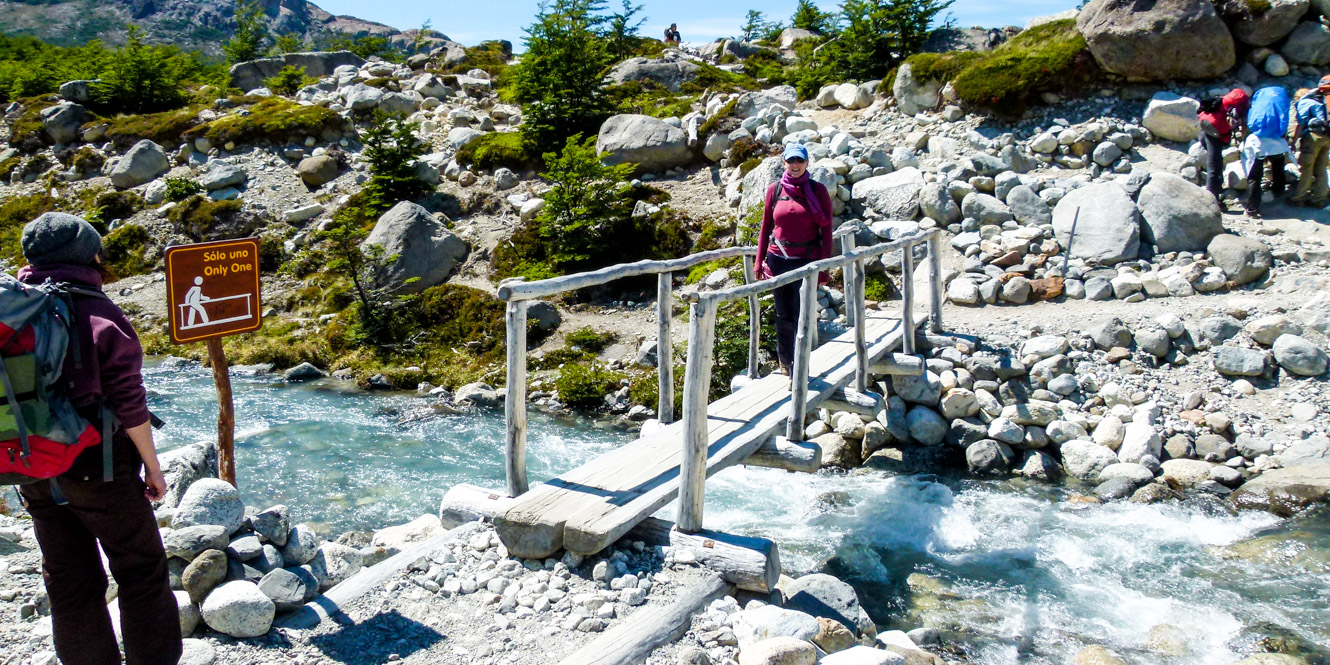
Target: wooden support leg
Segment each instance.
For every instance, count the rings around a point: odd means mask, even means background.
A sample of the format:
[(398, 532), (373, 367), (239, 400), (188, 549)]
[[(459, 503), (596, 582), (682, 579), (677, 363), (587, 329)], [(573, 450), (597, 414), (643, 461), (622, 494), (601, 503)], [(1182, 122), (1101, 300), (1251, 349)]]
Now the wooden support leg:
[(902, 294), (903, 298), (902, 307), (903, 338), (902, 340), (904, 353), (911, 355), (915, 353), (914, 327), (913, 318), (914, 312), (913, 273), (914, 269), (913, 244), (906, 244), (902, 249), (901, 261), (902, 269)]
[(206, 342), (218, 396), (219, 411), (217, 429), (218, 433), (219, 471), (222, 480), (237, 486), (235, 466), (234, 439), (234, 406), (228, 364), (220, 338), (209, 338)]
[(812, 348), (816, 345), (817, 293), (817, 273), (804, 277), (801, 289), (801, 305), (791, 382), (791, 411), (786, 431), (786, 439), (797, 442), (804, 440), (804, 421), (806, 416), (810, 361)]
[(685, 533), (701, 532), (709, 439), (707, 421), (707, 408), (712, 367), (716, 312), (718, 304), (715, 300), (703, 299), (691, 305), (687, 367), (685, 377), (683, 417), (684, 421), (683, 453), (681, 457), (678, 520), (678, 528)]
[(658, 277), (657, 309), (658, 327), (657, 353), (658, 361), (658, 420), (663, 424), (674, 423), (674, 393), (671, 332), (672, 314), (672, 274), (662, 272)]
[[(759, 379), (759, 358), (758, 354), (760, 339), (760, 331), (761, 323), (759, 297), (754, 295), (748, 297), (750, 329), (749, 334), (748, 363), (748, 376), (753, 379)], [(744, 260), (746, 284), (750, 284), (756, 281), (756, 274), (755, 257), (745, 255)]]
[(929, 251), (930, 293), (930, 330), (935, 333), (942, 333), (942, 313), (944, 298), (942, 279), (942, 267), (941, 250), (942, 244), (940, 234), (934, 231), (928, 242)]
[(866, 285), (866, 270), (863, 260), (854, 262), (854, 302), (850, 307), (857, 314), (854, 321), (856, 364), (856, 375), (855, 382), (856, 390), (861, 393), (868, 393), (869, 370), (869, 362), (868, 347), (866, 337), (866, 299), (865, 295)]
[(506, 317), (507, 339), (507, 390), (505, 407), (506, 425), (506, 445), (505, 454), (507, 483), (509, 494), (515, 497), (528, 491), (525, 444), (527, 420), (526, 403), (526, 349), (527, 300), (508, 302)]

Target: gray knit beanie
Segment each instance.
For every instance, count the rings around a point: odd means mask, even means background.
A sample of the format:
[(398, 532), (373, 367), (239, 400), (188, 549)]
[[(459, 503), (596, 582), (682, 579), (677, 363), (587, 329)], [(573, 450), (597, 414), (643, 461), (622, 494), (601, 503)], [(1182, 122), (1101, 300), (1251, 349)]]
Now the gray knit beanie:
[(33, 265), (56, 264), (91, 265), (101, 249), (101, 237), (90, 223), (79, 217), (67, 213), (46, 212), (25, 226), (21, 240), (23, 253), (28, 262)]

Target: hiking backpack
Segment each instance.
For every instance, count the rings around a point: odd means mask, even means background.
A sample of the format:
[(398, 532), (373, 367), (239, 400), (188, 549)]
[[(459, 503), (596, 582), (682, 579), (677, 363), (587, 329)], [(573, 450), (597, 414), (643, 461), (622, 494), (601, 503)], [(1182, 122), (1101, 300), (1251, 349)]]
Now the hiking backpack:
[[(81, 416), (67, 397), (68, 382), (62, 375), (66, 354), (73, 349), (76, 369), (82, 365), (77, 332), (73, 328), (71, 293), (106, 299), (101, 292), (48, 282), (40, 285), (25, 284), (11, 276), (0, 274), (0, 393), (0, 485), (20, 485), (56, 477), (68, 471), (82, 450), (102, 442), (104, 435)], [(111, 446), (108, 441), (103, 458), (108, 472)]]

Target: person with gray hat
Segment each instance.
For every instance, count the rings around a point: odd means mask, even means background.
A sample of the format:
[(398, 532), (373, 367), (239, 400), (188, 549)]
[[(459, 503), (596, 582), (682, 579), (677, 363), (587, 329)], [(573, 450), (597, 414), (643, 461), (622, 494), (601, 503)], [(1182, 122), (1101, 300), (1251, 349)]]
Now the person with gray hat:
[[(781, 179), (770, 186), (766, 193), (756, 264), (759, 278), (767, 278), (797, 269), (815, 261), (830, 257), (832, 250), (832, 202), (826, 186), (812, 179), (808, 171), (808, 151), (802, 144), (792, 143), (783, 152), (786, 170)], [(777, 339), (777, 354), (782, 374), (791, 375), (799, 314), (799, 286), (797, 282), (774, 289)], [(827, 277), (823, 273), (818, 280), (825, 283)]]
[[(72, 316), (71, 341), (61, 376), (68, 378), (67, 396), (82, 416), (93, 424), (112, 425), (112, 438), (81, 452), (68, 472), (48, 482), (21, 485), (20, 495), (33, 520), (35, 534), (42, 551), (45, 584), (51, 602), (54, 647), (62, 663), (85, 665), (120, 665), (121, 652), (106, 605), (107, 581), (98, 549), (104, 552), (118, 587), (125, 661), (128, 665), (176, 665), (183, 651), (177, 603), (170, 586), (166, 555), (150, 501), (164, 497), (166, 486), (155, 450), (142, 375), (143, 354), (136, 332), (122, 310), (100, 291), (107, 273), (100, 260), (101, 237), (90, 223), (74, 215), (47, 212), (25, 226), (20, 243), (29, 265), (18, 271), (17, 280), (28, 284), (57, 283), (71, 287)], [(104, 446), (111, 446), (111, 468), (104, 468)], [(113, 414), (113, 423), (102, 423), (107, 413)]]

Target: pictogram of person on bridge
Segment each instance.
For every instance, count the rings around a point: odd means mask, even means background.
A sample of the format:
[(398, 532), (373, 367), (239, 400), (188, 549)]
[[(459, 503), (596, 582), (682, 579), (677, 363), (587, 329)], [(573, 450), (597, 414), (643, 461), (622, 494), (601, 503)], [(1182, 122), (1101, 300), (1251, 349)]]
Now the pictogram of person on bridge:
[(198, 316), (201, 320), (200, 325), (205, 325), (209, 323), (209, 318), (203, 304), (212, 300), (212, 299), (202, 294), (201, 288), (203, 281), (203, 277), (199, 276), (194, 279), (194, 286), (187, 291), (185, 295), (184, 302), (189, 308), (186, 324), (186, 327), (195, 327), (195, 317)]

